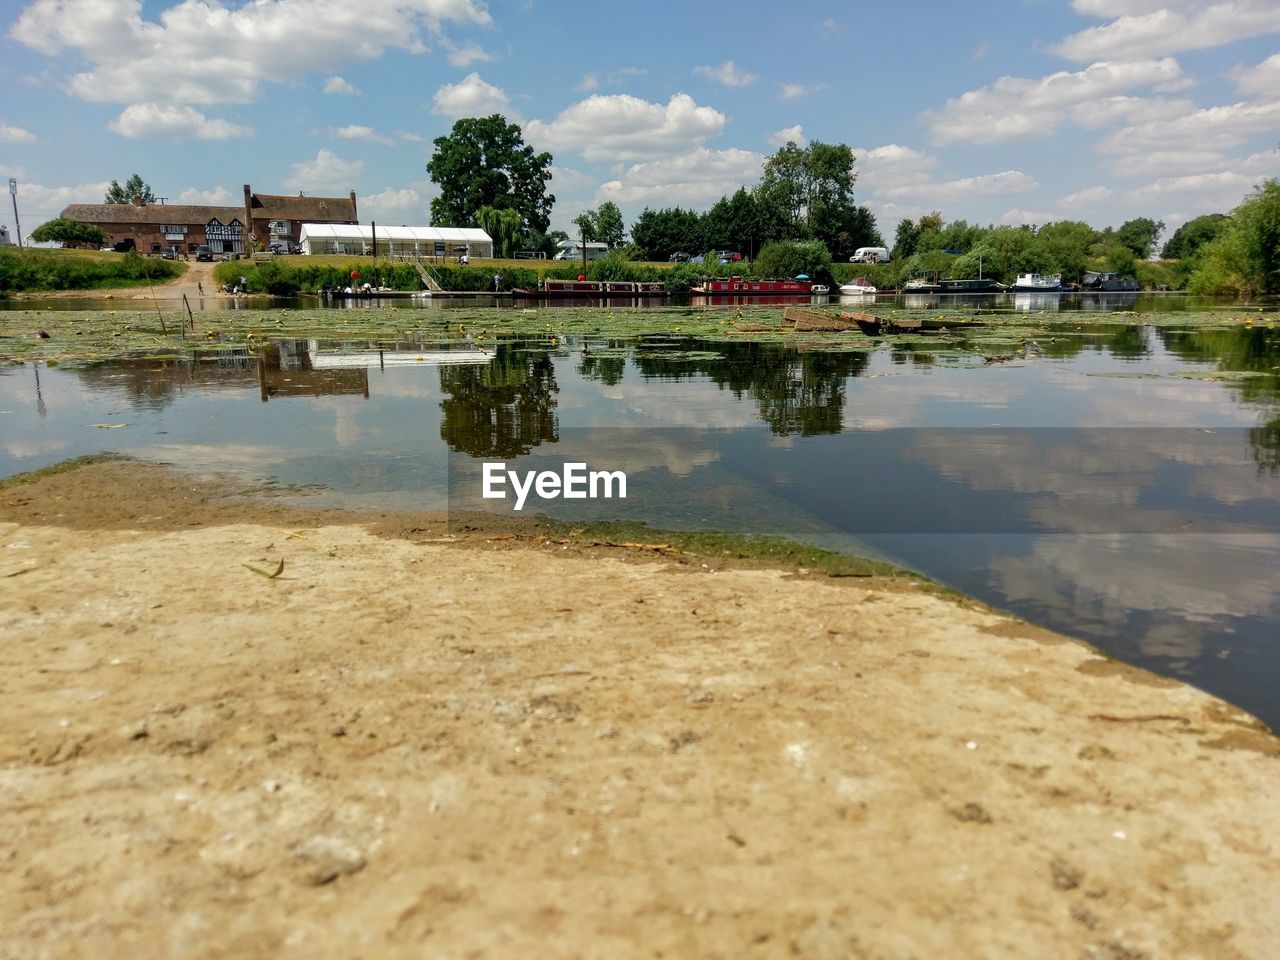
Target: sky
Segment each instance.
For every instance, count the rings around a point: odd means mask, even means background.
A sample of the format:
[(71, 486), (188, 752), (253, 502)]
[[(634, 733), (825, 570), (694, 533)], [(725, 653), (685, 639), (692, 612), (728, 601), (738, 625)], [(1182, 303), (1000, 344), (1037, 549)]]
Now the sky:
[[(579, 212), (613, 200), (629, 225), (646, 206), (707, 208), (721, 196), (758, 181), (763, 160), (787, 141), (845, 143), (855, 148), (855, 200), (869, 205), (887, 239), (900, 219), (939, 209), (947, 221), (1018, 224), (1081, 218), (1100, 228), (1142, 215), (1165, 221), (1166, 234), (1195, 215), (1230, 211), (1261, 179), (1280, 176), (1280, 0), (975, 0), (971, 3), (904, 1), (571, 4), (537, 0), (0, 0), (0, 176), (16, 178), (23, 235), (71, 202), (100, 202), (109, 181), (138, 173), (168, 202), (238, 204), (244, 182), (263, 193), (343, 194), (355, 188), (361, 221), (424, 226), (435, 189), (424, 170), (435, 138), (447, 134), (456, 118), (501, 113), (521, 126), (526, 142), (553, 155), (553, 227), (567, 229)], [(0, 220), (13, 229), (13, 207), (4, 202)]]

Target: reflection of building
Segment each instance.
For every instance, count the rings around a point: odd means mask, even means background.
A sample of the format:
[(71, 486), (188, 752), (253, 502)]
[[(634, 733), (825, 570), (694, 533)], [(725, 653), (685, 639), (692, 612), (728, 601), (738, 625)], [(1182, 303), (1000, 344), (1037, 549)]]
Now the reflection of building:
[(221, 206), (176, 204), (108, 203), (70, 204), (59, 215), (97, 226), (103, 230), (108, 245), (122, 243), (144, 253), (158, 253), (166, 246), (176, 246), (180, 252), (192, 254), (198, 246), (207, 244), (214, 254), (247, 252), (250, 234), (263, 249), (273, 240), (298, 242), (303, 222), (326, 223), (355, 223), (357, 213), (355, 192), (339, 198), (256, 194), (245, 184), (243, 206)]
[(284, 340), (267, 345), (258, 359), (257, 367), (260, 398), (265, 403), (273, 397), (311, 397), (359, 394), (365, 398), (369, 398), (368, 366), (317, 369), (312, 361), (311, 343), (299, 340)]

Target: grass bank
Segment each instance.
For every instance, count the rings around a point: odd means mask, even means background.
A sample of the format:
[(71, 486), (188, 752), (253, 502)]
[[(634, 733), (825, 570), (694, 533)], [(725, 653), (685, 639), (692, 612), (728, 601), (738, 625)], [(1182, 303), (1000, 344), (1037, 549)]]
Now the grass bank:
[(72, 290), (107, 289), (143, 286), (149, 283), (163, 283), (182, 275), (187, 268), (183, 263), (139, 256), (135, 253), (122, 254), (75, 250), (18, 248), (0, 249), (0, 296), (15, 293)]

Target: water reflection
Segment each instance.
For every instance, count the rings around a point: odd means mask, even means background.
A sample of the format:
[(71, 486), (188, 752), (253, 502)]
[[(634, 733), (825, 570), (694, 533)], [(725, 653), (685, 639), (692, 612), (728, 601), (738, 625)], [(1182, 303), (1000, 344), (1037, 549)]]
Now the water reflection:
[(554, 365), (549, 351), (500, 343), (491, 362), (483, 366), (452, 366), (439, 369), (441, 400), (440, 436), (452, 450), (476, 457), (509, 457), (529, 453), (535, 446), (557, 440), (556, 397), (559, 389)]
[[(1073, 322), (1062, 315), (1033, 334), (1039, 350), (1020, 364), (965, 366), (954, 355), (978, 330), (853, 352), (678, 337), (600, 338), (553, 347), (540, 338), (503, 340), (493, 349), (432, 342), (427, 335), (397, 343), (280, 340), (264, 349), (209, 350), (186, 359), (139, 359), (78, 369), (0, 369), (0, 472), (11, 473), (102, 448), (277, 477), (284, 482), (325, 485), (331, 502), (373, 507), (439, 505), (449, 451), (465, 458), (597, 458), (577, 428), (627, 426), (633, 437), (617, 463), (701, 492), (670, 494), (663, 508), (704, 525), (751, 530), (762, 523), (812, 539), (825, 530), (861, 541), (984, 600), (1089, 639), (1116, 655), (1187, 676), (1280, 724), (1280, 604), (1274, 576), (1280, 554), (1280, 330), (1212, 330)], [(1146, 426), (1141, 430), (989, 429), (994, 422), (1031, 427)], [(695, 438), (676, 438), (654, 428), (693, 424)], [(100, 431), (98, 423), (127, 424), (127, 429)]]

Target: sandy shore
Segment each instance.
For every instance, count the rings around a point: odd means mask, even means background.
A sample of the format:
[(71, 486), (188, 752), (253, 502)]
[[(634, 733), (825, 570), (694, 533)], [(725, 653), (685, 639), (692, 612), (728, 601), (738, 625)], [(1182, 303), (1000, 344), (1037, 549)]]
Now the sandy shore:
[(1243, 713), (1201, 692), (1104, 659), (1080, 644), (904, 581), (834, 579), (729, 567), (719, 560), (477, 535), (449, 544), (439, 518), (354, 518), (241, 501), (160, 468), (104, 463), (0, 491), (0, 957), (754, 957), (1263, 958), (1280, 956), (1280, 744)]

